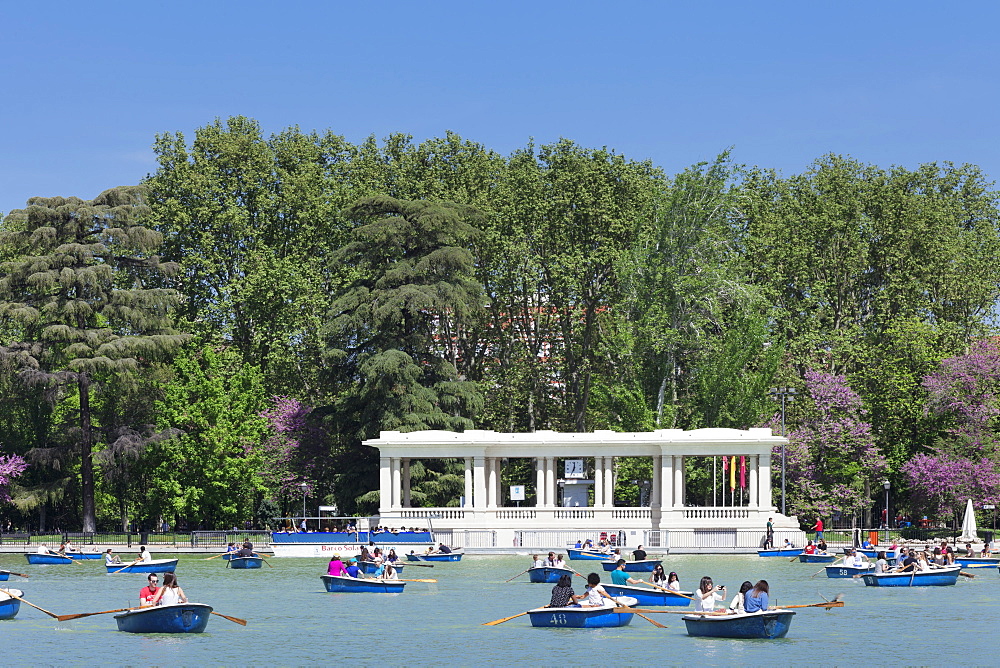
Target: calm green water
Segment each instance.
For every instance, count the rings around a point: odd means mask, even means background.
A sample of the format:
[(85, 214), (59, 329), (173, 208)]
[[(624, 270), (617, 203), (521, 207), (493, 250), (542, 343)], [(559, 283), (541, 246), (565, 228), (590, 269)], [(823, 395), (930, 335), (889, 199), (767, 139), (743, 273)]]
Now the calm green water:
[[(833, 665), (874, 661), (908, 665), (958, 661), (972, 665), (992, 664), (1000, 585), (997, 569), (978, 569), (974, 580), (961, 579), (957, 586), (904, 589), (867, 588), (858, 580), (828, 580), (823, 573), (809, 578), (820, 566), (752, 556), (666, 556), (665, 569), (679, 572), (684, 589), (693, 589), (703, 574), (735, 591), (743, 580), (767, 579), (779, 604), (814, 603), (844, 592), (846, 607), (837, 610), (803, 609), (795, 616), (788, 638), (770, 642), (688, 638), (679, 615), (656, 615), (669, 629), (659, 629), (636, 617), (630, 626), (618, 629), (534, 629), (525, 616), (492, 628), (479, 624), (547, 603), (551, 585), (531, 585), (524, 576), (506, 585), (502, 581), (528, 567), (528, 557), (466, 557), (459, 563), (406, 569), (406, 578), (436, 577), (438, 584), (409, 583), (403, 595), (328, 594), (319, 579), (326, 561), (313, 559), (269, 559), (275, 568), (241, 572), (226, 569), (223, 561), (184, 555), (177, 569), (178, 580), (191, 600), (211, 604), (217, 612), (249, 620), (247, 628), (213, 616), (205, 634), (148, 636), (119, 633), (112, 614), (61, 623), (24, 604), (15, 620), (0, 622), (4, 665), (171, 665), (268, 664), (288, 666), (340, 663), (355, 665), (508, 664), (701, 665), (787, 665), (806, 662)], [(106, 575), (101, 561), (67, 566), (28, 566), (22, 555), (0, 555), (0, 568), (31, 574), (30, 581), (14, 578), (0, 585), (23, 589), (27, 600), (57, 614), (97, 611), (133, 605), (146, 577), (140, 574)], [(585, 573), (591, 570), (584, 562), (571, 562)]]

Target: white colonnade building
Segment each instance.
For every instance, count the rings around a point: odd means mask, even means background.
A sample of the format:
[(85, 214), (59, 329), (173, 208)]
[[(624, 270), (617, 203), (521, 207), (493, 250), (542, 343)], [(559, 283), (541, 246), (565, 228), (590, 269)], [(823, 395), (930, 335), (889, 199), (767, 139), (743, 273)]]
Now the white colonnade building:
[[(545, 431), (513, 434), (471, 429), (462, 433), (446, 431), (382, 432), (379, 438), (363, 442), (380, 451), (380, 523), (387, 526), (412, 526), (428, 519), (441, 540), (469, 549), (558, 548), (584, 538), (596, 539), (604, 535), (626, 547), (643, 546), (670, 552), (752, 552), (759, 546), (768, 518), (773, 518), (777, 544), (788, 538), (800, 546), (804, 538), (796, 519), (778, 514), (772, 499), (772, 452), (788, 441), (766, 429), (718, 429), (572, 433)], [(465, 461), (464, 495), (458, 507), (413, 508), (410, 502), (410, 463), (414, 460), (452, 458)], [(686, 491), (685, 460), (690, 457), (710, 457), (715, 471), (711, 503), (696, 505)], [(534, 477), (526, 490), (501, 487), (501, 468), (514, 458), (533, 459)], [(651, 480), (615, 480), (615, 459), (623, 457), (650, 458), (652, 466)], [(641, 503), (634, 506), (615, 505), (615, 490), (623, 485), (640, 486)], [(722, 460), (739, 466), (739, 485), (728, 485), (737, 475), (722, 471)], [(534, 499), (528, 507), (521, 496)]]

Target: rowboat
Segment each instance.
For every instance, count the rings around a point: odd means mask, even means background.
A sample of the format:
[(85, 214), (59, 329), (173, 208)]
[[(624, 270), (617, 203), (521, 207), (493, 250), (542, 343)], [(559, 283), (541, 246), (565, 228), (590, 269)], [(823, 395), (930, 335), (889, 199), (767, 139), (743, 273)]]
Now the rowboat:
[(971, 568), (996, 567), (1000, 564), (1000, 558), (989, 558), (962, 557), (956, 556), (955, 559), (955, 563), (963, 567)]
[(557, 583), (563, 575), (567, 575), (572, 576), (574, 573), (573, 569), (553, 567), (532, 567), (528, 571), (530, 582), (535, 583)]
[(807, 554), (803, 553), (798, 555), (798, 559), (800, 563), (833, 563), (838, 557), (832, 554), (822, 554), (818, 553), (812, 554)]
[(843, 565), (831, 565), (825, 567), (827, 578), (852, 578), (857, 575), (863, 575), (875, 568), (875, 564), (869, 563), (866, 566), (858, 567)]
[(608, 559), (608, 553), (591, 550), (576, 548), (569, 548), (567, 551), (568, 558), (571, 560), (597, 560), (602, 561)]
[(692, 592), (676, 592), (667, 590), (628, 585), (601, 584), (608, 594), (615, 597), (626, 596), (636, 599), (638, 605), (647, 606), (689, 606), (691, 601)]
[[(377, 571), (379, 564), (373, 561), (361, 561), (359, 565), (363, 573), (371, 575)], [(404, 564), (397, 562), (393, 564), (393, 568), (397, 573), (402, 574), (404, 568)]]
[(251, 557), (234, 557), (229, 560), (227, 566), (233, 569), (258, 569), (262, 568), (263, 562), (263, 557), (257, 556)]
[[(647, 560), (629, 561), (625, 562), (624, 570), (627, 572), (652, 572), (656, 566), (661, 564), (662, 560), (645, 559)], [(602, 564), (604, 570), (609, 572), (617, 569), (617, 561), (604, 561)]]
[(689, 636), (702, 637), (751, 639), (774, 639), (784, 637), (788, 632), (794, 611), (777, 609), (750, 613), (715, 615), (686, 615), (682, 617)]
[[(610, 604), (600, 607), (580, 607), (538, 608), (527, 612), (533, 627), (578, 628), (612, 628), (626, 626), (631, 622), (634, 613), (620, 612), (615, 612), (614, 604)], [(618, 600), (620, 605), (635, 605), (635, 600), (628, 597), (623, 597)]]
[(57, 565), (72, 564), (73, 560), (64, 556), (56, 554), (49, 554), (27, 553), (25, 555), (29, 564), (38, 565)]
[(119, 631), (131, 633), (200, 633), (204, 631), (213, 610), (212, 606), (196, 603), (181, 604), (140, 608), (113, 616), (117, 622)]
[(24, 592), (20, 590), (12, 588), (8, 590), (0, 589), (0, 620), (11, 619), (17, 615), (21, 601), (7, 594), (8, 591), (16, 596), (23, 597)]
[(777, 549), (774, 548), (770, 549), (760, 549), (756, 551), (759, 557), (790, 557), (802, 554), (804, 548), (785, 548)]
[(337, 593), (402, 593), (406, 582), (394, 580), (368, 579), (363, 579), (341, 576), (322, 575), (321, 577), (328, 592)]
[(463, 553), (457, 552), (453, 552), (449, 553), (443, 553), (421, 554), (410, 553), (406, 554), (407, 561), (451, 562), (456, 562), (461, 560)]
[(178, 563), (178, 559), (161, 559), (131, 564), (106, 564), (107, 574), (118, 573), (159, 573), (174, 572)]
[(873, 573), (862, 575), (865, 586), (888, 587), (943, 586), (955, 585), (957, 581), (961, 567), (957, 566), (943, 568), (926, 571), (898, 572), (877, 574)]
[(0, 571), (0, 581), (6, 581), (8, 580), (11, 573), (8, 571)]

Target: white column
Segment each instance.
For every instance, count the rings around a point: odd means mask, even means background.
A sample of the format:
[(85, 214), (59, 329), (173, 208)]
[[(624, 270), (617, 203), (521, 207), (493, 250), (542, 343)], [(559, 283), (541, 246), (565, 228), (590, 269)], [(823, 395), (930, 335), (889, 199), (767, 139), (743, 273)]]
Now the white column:
[(391, 474), (391, 465), (389, 457), (380, 457), (380, 468), (379, 472), (380, 490), (380, 500), (379, 502), (380, 512), (387, 512), (391, 506), (392, 485)]
[(594, 472), (593, 476), (594, 482), (594, 508), (603, 507), (604, 491), (603, 466), (604, 457), (594, 457)]
[(410, 458), (403, 458), (402, 463), (402, 507), (411, 507), (411, 500), (410, 493), (411, 489), (410, 464)]
[(773, 507), (771, 480), (772, 482), (771, 469), (771, 454), (764, 454), (759, 456), (759, 470), (758, 474), (759, 482), (759, 502), (760, 508), (767, 511), (771, 511)]
[(486, 462), (487, 468), (487, 507), (492, 509), (497, 507), (497, 492), (498, 490), (497, 475), (498, 462), (496, 457), (489, 457)]
[(464, 457), (465, 466), (464, 485), (465, 507), (472, 507), (473, 503), (473, 459), (470, 457)]
[(664, 508), (673, 508), (675, 504), (674, 491), (674, 457), (669, 455), (663, 455), (661, 458), (661, 499)]
[(613, 507), (614, 503), (614, 484), (613, 471), (614, 457), (605, 457), (604, 478), (604, 486), (605, 492), (604, 496), (605, 506), (607, 508)]
[(674, 507), (683, 507), (684, 476), (683, 463), (683, 456), (673, 456), (674, 488)]
[(535, 459), (536, 477), (536, 507), (543, 507), (545, 504), (546, 495), (545, 474), (545, 469), (544, 458), (536, 457)]
[(391, 460), (391, 474), (392, 478), (391, 499), (391, 509), (397, 509), (400, 507), (401, 491), (401, 458), (393, 457)]
[(652, 477), (650, 493), (650, 508), (661, 507), (661, 462), (662, 458), (659, 454), (652, 457)]
[(545, 458), (546, 466), (546, 505), (549, 507), (555, 507), (556, 503), (556, 481), (555, 468), (556, 458), (552, 457)]
[(478, 510), (484, 510), (487, 504), (486, 491), (486, 480), (485, 457), (481, 456), (474, 456), (473, 479), (474, 492), (473, 499), (473, 507)]
[(758, 464), (759, 457), (755, 455), (747, 456), (748, 461), (749, 475), (749, 505), (752, 507), (759, 507)]

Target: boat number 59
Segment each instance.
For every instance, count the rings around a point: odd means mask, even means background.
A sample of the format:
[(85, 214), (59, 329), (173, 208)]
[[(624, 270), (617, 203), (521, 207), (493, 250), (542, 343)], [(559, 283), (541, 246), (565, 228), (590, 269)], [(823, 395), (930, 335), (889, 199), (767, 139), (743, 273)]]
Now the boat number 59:
[(551, 617), (550, 624), (555, 625), (564, 625), (567, 623), (565, 614), (561, 613), (557, 614), (553, 614)]

